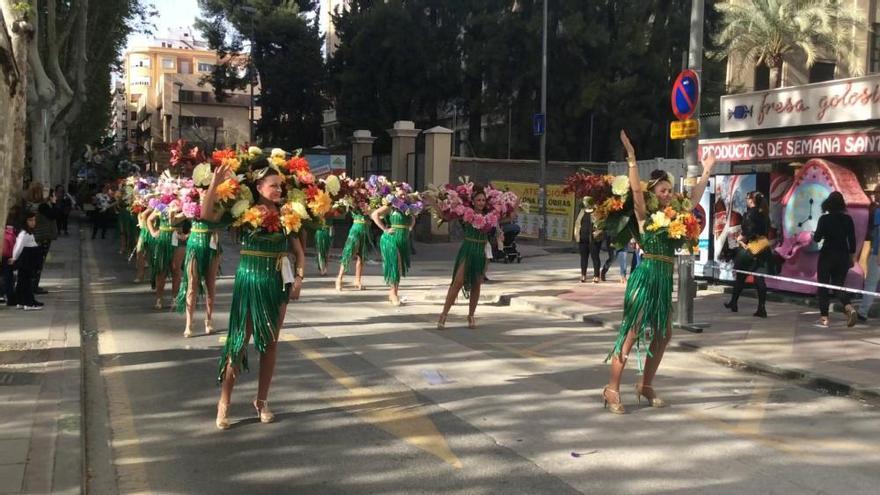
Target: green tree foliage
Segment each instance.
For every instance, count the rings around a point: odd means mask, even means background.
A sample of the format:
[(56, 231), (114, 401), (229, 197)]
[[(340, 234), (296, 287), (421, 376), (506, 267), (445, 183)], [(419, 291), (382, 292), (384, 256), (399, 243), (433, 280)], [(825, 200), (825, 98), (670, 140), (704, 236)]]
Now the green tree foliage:
[[(324, 74), (321, 50), (321, 39), (315, 17), (311, 18), (305, 14), (316, 11), (318, 2), (306, 0), (200, 0), (199, 4), (206, 17), (197, 24), (213, 47), (222, 55), (239, 53), (243, 46), (242, 39), (248, 39), (255, 73), (250, 73), (259, 81), (260, 91), (256, 104), (261, 108), (261, 115), (256, 128), (258, 142), (288, 148), (313, 146), (321, 143), (321, 131), (322, 113), (325, 103), (321, 89)], [(215, 93), (222, 98), (222, 93), (232, 88), (243, 87), (252, 76), (241, 70), (241, 58), (227, 57), (212, 74), (211, 80)]]
[[(429, 0), (402, 0), (383, 2), (360, 0), (335, 18), (340, 47), (329, 63), (329, 90), (336, 103), (338, 117), (347, 129), (366, 128), (381, 132), (393, 121), (404, 117), (430, 126), (457, 106), (460, 115), (467, 114), (469, 130), (465, 150), (481, 156), (506, 157), (509, 142), (513, 158), (537, 158), (539, 140), (532, 135), (532, 115), (540, 110), (542, 0), (433, 1)], [(619, 157), (617, 134), (621, 127), (628, 130), (644, 156), (676, 155), (676, 146), (667, 142), (668, 122), (673, 119), (668, 98), (672, 82), (679, 71), (688, 43), (691, 0), (550, 0), (548, 32), (548, 156), (555, 160), (582, 160), (589, 157), (591, 119), (593, 124), (592, 160), (603, 161)], [(704, 62), (703, 84), (706, 101), (711, 102), (723, 88), (724, 69), (719, 61)], [(707, 42), (717, 28), (711, 0), (707, 1)]]

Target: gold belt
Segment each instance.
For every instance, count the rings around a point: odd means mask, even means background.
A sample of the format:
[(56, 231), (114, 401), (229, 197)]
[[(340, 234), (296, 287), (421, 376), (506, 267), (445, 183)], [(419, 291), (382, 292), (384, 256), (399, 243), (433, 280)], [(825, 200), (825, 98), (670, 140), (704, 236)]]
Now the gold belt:
[(671, 264), (674, 264), (675, 258), (667, 256), (645, 253), (640, 257), (647, 259), (655, 260)]
[(484, 244), (489, 241), (485, 240), (487, 239), (480, 239), (465, 237), (464, 240), (467, 241), (477, 243)]
[(209, 233), (213, 231), (211, 229), (203, 228), (192, 228), (191, 231), (193, 233)]
[(243, 256), (250, 256), (266, 258), (276, 258), (276, 270), (281, 271), (283, 260), (286, 256), (286, 252), (272, 252), (249, 250), (241, 250), (240, 253)]
[(160, 232), (169, 232), (177, 230), (173, 227), (162, 226), (159, 228)]
[(364, 220), (355, 219), (353, 223), (358, 224), (364, 224), (367, 222)]
[(393, 224), (392, 223), (391, 228), (403, 228), (407, 229), (411, 226), (407, 225), (399, 224)]

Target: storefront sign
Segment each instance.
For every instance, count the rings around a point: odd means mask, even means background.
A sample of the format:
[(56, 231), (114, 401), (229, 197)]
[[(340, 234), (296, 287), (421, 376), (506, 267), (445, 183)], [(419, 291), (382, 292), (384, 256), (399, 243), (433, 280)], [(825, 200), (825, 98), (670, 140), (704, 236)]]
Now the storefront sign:
[[(575, 199), (572, 193), (563, 193), (564, 185), (548, 185), (547, 208), (547, 239), (561, 241), (571, 241), (573, 233), (572, 229), (575, 210)], [(539, 184), (502, 181), (492, 181), (492, 185), (501, 190), (508, 190), (514, 192), (527, 207), (521, 207), (518, 213), (518, 222), (521, 228), (522, 237), (538, 238), (539, 229), (541, 224), (540, 207), (538, 196)]]
[(875, 74), (867, 76), (757, 92), (722, 96), (721, 101), (721, 133), (833, 123), (853, 122), (880, 119), (880, 75)]
[(857, 156), (862, 157), (880, 156), (880, 131), (857, 132), (754, 139), (704, 140), (699, 143), (699, 151), (701, 158), (706, 156), (713, 152), (717, 160), (723, 162), (735, 162), (759, 160), (783, 160), (823, 157)]

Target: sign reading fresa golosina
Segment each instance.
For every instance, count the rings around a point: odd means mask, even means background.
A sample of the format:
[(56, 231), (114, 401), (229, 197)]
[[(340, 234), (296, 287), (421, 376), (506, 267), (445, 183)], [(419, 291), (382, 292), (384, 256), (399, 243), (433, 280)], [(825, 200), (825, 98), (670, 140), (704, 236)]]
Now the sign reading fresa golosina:
[(721, 132), (724, 133), (834, 123), (844, 123), (880, 119), (880, 73), (860, 77), (757, 92), (722, 96), (721, 101)]

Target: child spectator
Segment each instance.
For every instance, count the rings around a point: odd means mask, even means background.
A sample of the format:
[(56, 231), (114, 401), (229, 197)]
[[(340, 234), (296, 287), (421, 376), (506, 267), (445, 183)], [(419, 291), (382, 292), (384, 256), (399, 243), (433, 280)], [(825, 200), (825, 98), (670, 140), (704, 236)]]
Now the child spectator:
[(37, 225), (37, 216), (36, 212), (28, 211), (25, 216), (25, 222), (22, 229), (17, 236), (13, 252), (8, 264), (14, 265), (18, 272), (15, 294), (15, 300), (19, 309), (30, 310), (41, 310), (44, 304), (34, 299), (34, 279), (41, 262), (42, 254), (40, 246), (33, 235)]

